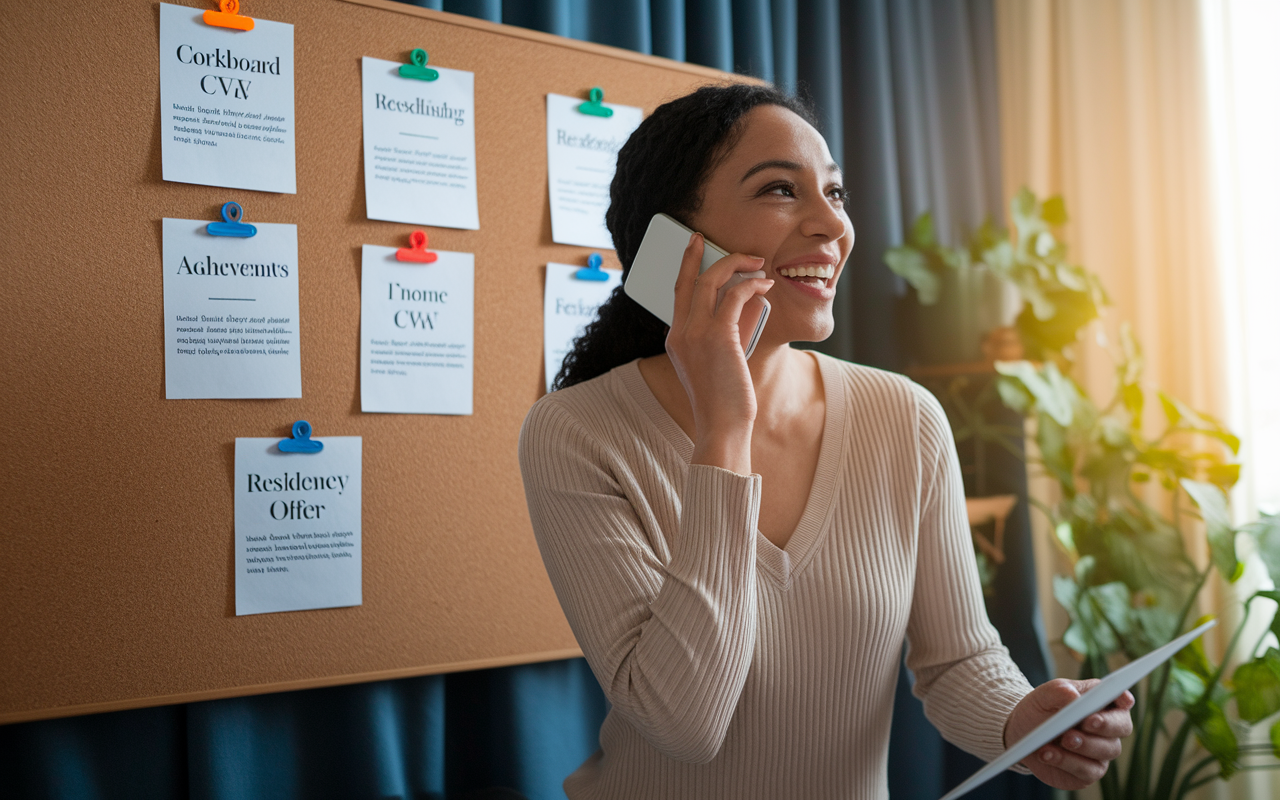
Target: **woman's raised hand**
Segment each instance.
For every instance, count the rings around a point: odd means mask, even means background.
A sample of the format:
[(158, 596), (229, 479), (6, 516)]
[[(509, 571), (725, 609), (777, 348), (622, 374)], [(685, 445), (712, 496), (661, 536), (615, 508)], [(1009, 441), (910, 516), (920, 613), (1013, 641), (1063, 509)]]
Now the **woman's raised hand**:
[(703, 235), (694, 233), (685, 251), (675, 288), (674, 318), (666, 340), (666, 350), (691, 403), (696, 431), (692, 463), (717, 466), (744, 474), (751, 473), (750, 455), (751, 433), (757, 409), (753, 383), (742, 346), (739, 321), (747, 301), (768, 291), (774, 282), (766, 278), (748, 278), (727, 289), (717, 308), (718, 294), (735, 273), (759, 271), (764, 259), (738, 254), (728, 255), (699, 276), (704, 249)]

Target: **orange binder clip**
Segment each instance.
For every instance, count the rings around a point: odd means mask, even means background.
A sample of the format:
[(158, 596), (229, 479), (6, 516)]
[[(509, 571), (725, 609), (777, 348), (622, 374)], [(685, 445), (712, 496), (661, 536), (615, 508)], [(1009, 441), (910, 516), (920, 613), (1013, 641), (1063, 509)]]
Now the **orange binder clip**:
[(439, 256), (434, 252), (427, 250), (428, 237), (422, 230), (416, 230), (410, 236), (411, 248), (398, 248), (396, 254), (396, 260), (404, 262), (429, 263), (435, 262)]
[(251, 31), (254, 27), (254, 20), (250, 17), (239, 14), (240, 5), (239, 0), (219, 0), (220, 11), (214, 11), (206, 10), (203, 14), (203, 21), (210, 26), (221, 27), (243, 31)]

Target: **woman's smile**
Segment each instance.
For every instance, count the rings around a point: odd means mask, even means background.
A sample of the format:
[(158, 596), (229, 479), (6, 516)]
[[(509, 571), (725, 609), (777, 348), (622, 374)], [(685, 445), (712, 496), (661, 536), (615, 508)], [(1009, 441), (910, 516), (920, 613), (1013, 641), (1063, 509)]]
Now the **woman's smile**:
[(780, 285), (793, 287), (809, 296), (826, 301), (834, 298), (836, 284), (840, 262), (838, 254), (820, 252), (803, 255), (771, 268), (773, 275), (778, 281), (774, 290)]

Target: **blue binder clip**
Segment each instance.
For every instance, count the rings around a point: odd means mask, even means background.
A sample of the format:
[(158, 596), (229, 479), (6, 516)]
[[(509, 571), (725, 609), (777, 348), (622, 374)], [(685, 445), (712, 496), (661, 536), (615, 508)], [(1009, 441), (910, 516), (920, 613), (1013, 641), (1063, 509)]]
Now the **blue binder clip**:
[(592, 253), (588, 259), (588, 267), (577, 270), (574, 274), (574, 278), (579, 280), (596, 281), (604, 282), (609, 280), (609, 276), (602, 268), (602, 257), (597, 253)]
[(206, 231), (210, 236), (247, 238), (255, 236), (257, 231), (255, 226), (242, 222), (244, 212), (241, 205), (233, 201), (222, 204), (221, 213), (224, 222), (212, 222), (207, 225)]
[(324, 446), (322, 442), (311, 439), (312, 426), (306, 421), (300, 420), (294, 423), (292, 429), (293, 438), (281, 440), (278, 444), (278, 449), (283, 452), (296, 453), (318, 453), (322, 451)]

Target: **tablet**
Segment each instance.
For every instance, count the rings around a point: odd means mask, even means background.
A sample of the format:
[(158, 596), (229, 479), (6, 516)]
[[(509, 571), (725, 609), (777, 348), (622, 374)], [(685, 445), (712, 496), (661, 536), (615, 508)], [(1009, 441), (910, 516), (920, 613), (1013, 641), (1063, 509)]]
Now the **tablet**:
[(1167, 644), (1139, 658), (1110, 674), (1076, 700), (1066, 706), (946, 795), (940, 800), (955, 800), (1029, 756), (1041, 747), (1052, 742), (1091, 714), (1104, 709), (1147, 675), (1216, 624), (1216, 620), (1210, 620)]

